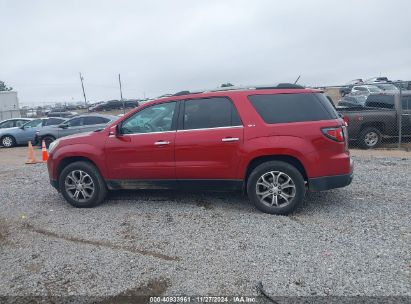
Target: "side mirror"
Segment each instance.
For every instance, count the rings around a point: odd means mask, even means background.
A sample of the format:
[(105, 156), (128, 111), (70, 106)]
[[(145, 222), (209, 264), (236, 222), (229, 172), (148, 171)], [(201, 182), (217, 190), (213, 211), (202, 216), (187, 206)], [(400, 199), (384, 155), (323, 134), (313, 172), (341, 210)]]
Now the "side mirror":
[(68, 127), (68, 125), (66, 124), (61, 124), (57, 126), (60, 128), (65, 129), (69, 128)]

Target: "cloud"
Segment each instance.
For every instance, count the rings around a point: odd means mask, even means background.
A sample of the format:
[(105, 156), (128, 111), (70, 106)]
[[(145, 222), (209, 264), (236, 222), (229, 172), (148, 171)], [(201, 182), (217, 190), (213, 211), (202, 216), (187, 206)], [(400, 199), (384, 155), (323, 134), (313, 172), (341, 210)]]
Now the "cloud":
[(376, 2), (372, 1), (275, 1), (164, 1), (22, 1), (0, 0), (2, 37), (0, 44), (0, 79), (17, 89), (22, 104), (62, 101), (83, 100), (78, 73), (83, 72), (88, 99), (92, 101), (119, 98), (116, 75), (121, 72), (125, 98), (156, 96), (185, 89), (208, 88), (227, 82), (238, 84), (251, 84), (293, 81), (301, 74), (301, 83), (309, 85), (327, 85), (344, 83), (354, 78), (386, 75), (394, 79), (410, 79), (411, 42), (408, 38), (411, 25), (409, 14), (411, 3), (405, 0)]

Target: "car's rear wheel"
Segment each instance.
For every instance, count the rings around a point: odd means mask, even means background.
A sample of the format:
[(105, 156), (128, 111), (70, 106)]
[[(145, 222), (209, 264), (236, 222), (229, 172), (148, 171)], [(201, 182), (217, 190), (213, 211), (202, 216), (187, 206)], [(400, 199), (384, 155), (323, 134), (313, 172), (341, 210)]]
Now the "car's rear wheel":
[(368, 127), (361, 131), (359, 138), (359, 144), (361, 148), (367, 149), (371, 149), (375, 148), (379, 146), (382, 138), (381, 133), (377, 128), (372, 127)]
[(288, 214), (294, 211), (303, 200), (305, 193), (305, 186), (303, 177), (299, 171), (293, 166), (287, 163), (279, 161), (269, 161), (258, 166), (253, 170), (248, 179), (247, 188), (248, 196), (258, 209), (266, 213), (284, 215)]
[(59, 189), (66, 200), (72, 205), (79, 208), (87, 208), (96, 206), (103, 202), (107, 193), (107, 188), (104, 180), (95, 166), (88, 162), (83, 161), (79, 161), (70, 164), (63, 169), (59, 177)]
[(48, 135), (42, 138), (42, 141), (43, 139), (47, 148), (48, 148), (51, 143), (56, 140), (56, 138), (50, 135)]
[(16, 145), (16, 141), (15, 141), (14, 137), (7, 135), (3, 137), (2, 137), (1, 141), (1, 145), (6, 148), (10, 148), (15, 146)]

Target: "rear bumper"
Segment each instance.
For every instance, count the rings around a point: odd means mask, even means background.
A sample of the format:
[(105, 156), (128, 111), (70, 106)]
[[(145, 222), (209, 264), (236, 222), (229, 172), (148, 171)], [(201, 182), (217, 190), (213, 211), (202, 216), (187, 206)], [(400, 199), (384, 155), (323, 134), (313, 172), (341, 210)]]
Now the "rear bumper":
[(351, 182), (353, 178), (353, 173), (348, 174), (331, 176), (327, 176), (314, 178), (309, 178), (308, 181), (309, 189), (312, 191), (323, 191), (348, 186)]

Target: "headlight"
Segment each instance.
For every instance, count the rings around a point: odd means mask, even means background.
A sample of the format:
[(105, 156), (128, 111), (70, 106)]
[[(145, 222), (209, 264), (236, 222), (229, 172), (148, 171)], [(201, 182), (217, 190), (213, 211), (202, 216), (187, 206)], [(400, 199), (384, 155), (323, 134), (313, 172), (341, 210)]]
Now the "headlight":
[(59, 141), (60, 140), (56, 140), (51, 143), (50, 144), (48, 150), (48, 151), (50, 154), (57, 145), (58, 145)]

